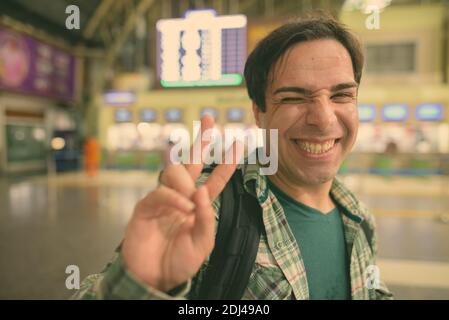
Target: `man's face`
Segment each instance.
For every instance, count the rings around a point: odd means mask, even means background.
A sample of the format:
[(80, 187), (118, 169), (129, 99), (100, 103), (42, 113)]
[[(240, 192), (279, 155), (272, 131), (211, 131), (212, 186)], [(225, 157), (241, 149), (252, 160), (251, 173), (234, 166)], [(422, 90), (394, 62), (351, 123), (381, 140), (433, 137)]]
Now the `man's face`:
[(327, 39), (299, 43), (288, 50), (284, 55), (274, 66), (272, 72), (272, 81), (269, 80), (266, 92), (266, 112), (261, 112), (254, 104), (253, 108), (258, 126), (265, 129), (278, 129), (279, 139), (278, 143), (279, 157), (279, 164), (277, 176), (296, 185), (318, 185), (329, 181), (335, 176), (342, 161), (352, 148), (356, 138), (358, 126), (358, 120), (356, 99), (357, 95), (357, 86), (354, 77), (351, 59), (347, 50), (338, 41)]

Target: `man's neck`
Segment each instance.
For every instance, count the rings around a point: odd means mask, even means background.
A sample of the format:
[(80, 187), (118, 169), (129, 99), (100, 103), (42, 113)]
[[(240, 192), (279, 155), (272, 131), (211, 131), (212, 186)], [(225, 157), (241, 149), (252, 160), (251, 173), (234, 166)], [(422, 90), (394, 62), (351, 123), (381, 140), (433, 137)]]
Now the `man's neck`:
[(335, 205), (332, 200), (330, 196), (330, 191), (332, 184), (332, 180), (326, 182), (322, 184), (316, 185), (309, 185), (293, 184), (288, 182), (281, 178), (276, 175), (268, 176), (267, 177), (273, 184), (289, 196), (295, 200), (303, 204), (318, 210), (323, 213), (327, 213), (334, 209)]

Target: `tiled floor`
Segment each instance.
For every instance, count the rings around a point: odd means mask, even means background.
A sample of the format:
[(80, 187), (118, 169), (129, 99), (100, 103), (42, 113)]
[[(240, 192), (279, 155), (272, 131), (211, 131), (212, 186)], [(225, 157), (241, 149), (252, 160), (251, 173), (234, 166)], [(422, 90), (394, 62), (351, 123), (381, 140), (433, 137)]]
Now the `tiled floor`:
[[(122, 172), (104, 171), (94, 178), (88, 178), (81, 173), (56, 176), (13, 179), (0, 178), (0, 284), (0, 299), (18, 298), (65, 299), (72, 293), (65, 287), (67, 265), (77, 265), (80, 269), (82, 278), (89, 274), (100, 271), (121, 239), (126, 225), (136, 201), (155, 186), (156, 175), (143, 172)], [(440, 214), (449, 213), (449, 186), (448, 179), (432, 178), (382, 178), (366, 176), (351, 176), (344, 179), (377, 215), (378, 229), (380, 238), (379, 251), (379, 264), (382, 276), (399, 299), (449, 299), (449, 225), (439, 221)]]

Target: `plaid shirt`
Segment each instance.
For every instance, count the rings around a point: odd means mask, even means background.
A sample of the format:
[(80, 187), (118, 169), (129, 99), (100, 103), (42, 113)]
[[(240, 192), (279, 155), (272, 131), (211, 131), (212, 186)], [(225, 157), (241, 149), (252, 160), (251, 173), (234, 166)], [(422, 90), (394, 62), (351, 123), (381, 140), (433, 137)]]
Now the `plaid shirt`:
[[(265, 230), (261, 236), (255, 264), (246, 291), (241, 299), (309, 299), (309, 293), (306, 272), (300, 250), (293, 234), (287, 222), (282, 206), (268, 187), (266, 177), (259, 174), (259, 165), (244, 164), (238, 167), (243, 171), (244, 187), (246, 191), (256, 196), (263, 210), (263, 219)], [(345, 238), (350, 264), (351, 295), (353, 300), (366, 299), (393, 299), (392, 295), (381, 280), (376, 287), (371, 289), (366, 284), (372, 275), (369, 266), (375, 266), (375, 259), (377, 250), (374, 219), (368, 211), (339, 180), (334, 178), (330, 193), (332, 197), (342, 210), (342, 216)], [(194, 298), (198, 291), (204, 271), (207, 265), (207, 260), (203, 265), (195, 278), (195, 282), (190, 281), (169, 294), (161, 292), (142, 283), (133, 277), (126, 269), (121, 255), (118, 251), (113, 259), (100, 274), (88, 276), (83, 282), (80, 289), (72, 298), (93, 299), (177, 299)], [(373, 231), (373, 236), (370, 245), (360, 225), (363, 220), (367, 220), (368, 225)], [(220, 203), (220, 196), (213, 203), (217, 216), (217, 222)], [(203, 173), (196, 184), (200, 185), (207, 179), (208, 173)]]

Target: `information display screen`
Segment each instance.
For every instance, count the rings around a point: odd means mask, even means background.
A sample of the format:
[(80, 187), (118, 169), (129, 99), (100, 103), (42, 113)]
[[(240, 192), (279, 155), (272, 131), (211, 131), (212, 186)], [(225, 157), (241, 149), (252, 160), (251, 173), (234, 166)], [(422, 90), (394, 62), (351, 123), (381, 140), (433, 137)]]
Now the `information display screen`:
[(123, 109), (121, 109), (115, 111), (115, 120), (117, 123), (130, 122), (132, 121), (132, 115), (131, 111)]
[(227, 117), (228, 121), (233, 122), (240, 122), (243, 120), (244, 114), (244, 110), (240, 108), (231, 108), (227, 110)]
[(243, 15), (235, 15), (217, 16), (214, 10), (207, 9), (203, 10), (187, 10), (184, 18), (174, 19), (163, 19), (158, 21), (156, 26), (157, 32), (157, 73), (162, 87), (222, 86), (240, 85), (243, 80), (243, 70), (246, 57), (247, 28), (247, 18)]
[(165, 120), (168, 122), (181, 122), (182, 118), (182, 110), (176, 108), (172, 108), (165, 111)]
[(404, 121), (408, 118), (409, 114), (409, 106), (405, 104), (387, 104), (383, 106), (382, 111), (382, 117), (384, 121)]
[(360, 104), (359, 103), (358, 108), (359, 121), (364, 122), (371, 122), (375, 120), (376, 112), (375, 106), (370, 104)]
[(140, 112), (140, 120), (144, 122), (152, 122), (156, 121), (157, 117), (157, 114), (155, 110), (151, 109), (145, 109)]
[(415, 112), (417, 121), (418, 120), (425, 121), (439, 121), (443, 119), (443, 105), (438, 103), (422, 103), (424, 104), (419, 104), (416, 108)]

